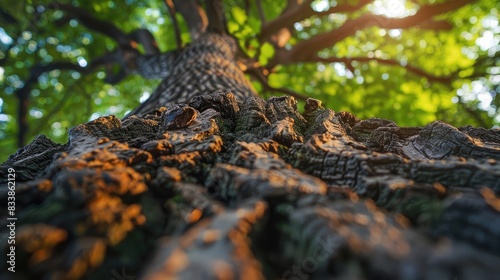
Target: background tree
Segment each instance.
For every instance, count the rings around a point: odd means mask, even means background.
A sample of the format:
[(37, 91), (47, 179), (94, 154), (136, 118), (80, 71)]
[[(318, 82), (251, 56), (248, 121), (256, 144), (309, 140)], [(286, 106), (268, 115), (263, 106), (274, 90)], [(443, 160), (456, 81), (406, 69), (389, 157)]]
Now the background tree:
[[(238, 39), (244, 59), (241, 64), (260, 95), (287, 93), (296, 93), (322, 99), (328, 107), (352, 112), (363, 118), (374, 116), (389, 118), (402, 125), (421, 125), (439, 118), (455, 125), (477, 125), (489, 128), (498, 123), (498, 9), (496, 1), (326, 1), (226, 1), (227, 30)], [(138, 71), (125, 64), (125, 54), (137, 49), (144, 56), (176, 49), (190, 42), (189, 30), (177, 10), (168, 10), (168, 1), (131, 0), (127, 1), (60, 1), (56, 4), (46, 1), (11, 1), (2, 7), (0, 36), (0, 80), (3, 86), (1, 99), (0, 132), (3, 159), (40, 133), (46, 133), (57, 141), (66, 142), (66, 129), (87, 120), (109, 114), (122, 116), (148, 97), (159, 80), (149, 76), (126, 75)], [(155, 45), (144, 28), (150, 31), (157, 40)]]
[[(334, 112), (317, 99), (306, 99), (303, 111), (291, 95), (263, 100), (246, 78), (243, 70), (269, 90), (283, 91), (302, 99), (293, 89), (274, 89), (288, 65), (302, 63), (304, 68), (311, 63), (341, 61), (346, 69), (332, 67), (342, 76), (357, 75), (353, 61), (393, 65), (429, 80), (452, 81), (463, 71), (432, 75), (413, 64), (398, 62), (368, 47), (366, 57), (342, 57), (335, 47), (357, 31), (386, 26), (390, 31), (374, 30), (397, 37), (410, 28), (447, 28), (447, 12), (458, 12), (473, 1), (449, 1), (419, 4), (412, 16), (391, 19), (370, 13), (368, 2), (289, 1), (268, 21), (261, 2), (253, 2), (261, 27), (258, 36), (251, 35), (252, 2), (243, 2), (238, 9), (234, 2), (182, 0), (165, 2), (170, 14), (182, 13), (191, 41), (188, 45), (174, 27), (176, 50), (160, 52), (150, 32), (140, 27), (125, 31), (81, 8), (78, 3), (46, 3), (36, 6), (37, 17), (49, 14), (63, 22), (99, 31), (113, 42), (109, 52), (88, 59), (75, 57), (76, 62), (55, 62), (33, 66), (26, 81), (14, 92), (19, 99), (20, 143), (29, 124), (23, 119), (31, 87), (48, 70), (72, 70), (82, 79), (103, 65), (106, 70), (103, 77), (109, 83), (121, 81), (134, 71), (145, 77), (164, 77), (149, 98), (120, 119), (110, 114), (70, 128), (68, 143), (57, 144), (42, 134), (0, 164), (0, 201), (7, 201), (7, 211), (1, 212), (0, 279), (118, 279), (138, 277), (142, 279), (329, 279), (494, 279), (500, 272), (500, 130), (467, 126), (456, 128), (439, 120), (421, 127), (401, 127), (391, 120), (372, 118), (362, 120), (348, 112)], [(338, 12), (355, 14), (339, 22), (334, 32), (309, 29), (305, 21), (316, 14), (328, 16), (334, 24)], [(471, 69), (476, 71), (481, 65), (494, 72), (494, 59), (478, 58)], [(310, 37), (292, 37), (291, 27)], [(330, 69), (322, 63), (313, 67), (321, 73)], [(5, 20), (16, 21), (10, 13), (3, 12)], [(231, 7), (227, 16), (233, 20), (225, 20), (224, 7)], [(238, 38), (225, 35), (227, 29)], [(411, 83), (398, 88), (414, 88)]]

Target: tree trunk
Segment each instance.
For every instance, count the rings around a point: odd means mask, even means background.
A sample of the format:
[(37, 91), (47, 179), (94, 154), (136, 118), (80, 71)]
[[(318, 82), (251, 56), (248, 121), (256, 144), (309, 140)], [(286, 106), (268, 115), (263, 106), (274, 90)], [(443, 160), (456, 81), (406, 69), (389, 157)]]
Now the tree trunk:
[[(209, 93), (213, 93), (220, 90), (233, 92), (240, 101), (245, 97), (253, 96), (257, 95), (251, 84), (246, 78), (244, 74), (238, 67), (236, 63), (237, 42), (231, 37), (212, 33), (208, 33), (203, 35), (178, 55), (176, 59), (167, 63), (169, 70), (166, 77), (156, 89), (152, 96), (145, 102), (139, 106), (128, 115), (142, 115), (156, 109), (161, 106), (169, 106), (178, 103), (187, 103), (194, 97)], [(162, 63), (153, 60), (146, 67), (150, 69), (154, 69), (153, 65)], [(166, 67), (159, 67), (160, 70)]]
[[(393, 121), (378, 119), (360, 120), (351, 114), (323, 108), (319, 100), (309, 99), (301, 114), (293, 97), (274, 97), (265, 101), (255, 96), (249, 83), (234, 62), (234, 43), (224, 37), (204, 36), (179, 55), (176, 66), (148, 101), (123, 120), (113, 116), (103, 117), (70, 129), (68, 145), (58, 145), (42, 135), (1, 165), (2, 201), (8, 201), (8, 173), (16, 175), (15, 212), (2, 212), (2, 241), (9, 236), (10, 217), (15, 217), (15, 247), (3, 243), (1, 279), (135, 279), (200, 279), (495, 279), (500, 271), (500, 131), (472, 127), (456, 128), (441, 122), (434, 122), (422, 128), (400, 128)], [(10, 273), (9, 254), (14, 247), (16, 273)], [(211, 93), (218, 89), (231, 92)]]

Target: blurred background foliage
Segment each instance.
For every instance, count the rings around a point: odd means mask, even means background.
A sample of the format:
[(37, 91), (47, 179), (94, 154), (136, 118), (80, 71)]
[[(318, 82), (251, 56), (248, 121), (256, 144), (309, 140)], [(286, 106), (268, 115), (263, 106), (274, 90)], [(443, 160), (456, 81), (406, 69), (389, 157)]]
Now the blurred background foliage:
[[(438, 31), (414, 27), (406, 29), (361, 28), (351, 36), (320, 52), (320, 57), (366, 57), (366, 61), (319, 63), (298, 63), (284, 66), (278, 65), (268, 77), (271, 87), (284, 87), (323, 101), (326, 106), (336, 111), (349, 111), (362, 118), (379, 117), (393, 120), (403, 126), (424, 125), (436, 119), (443, 120), (457, 126), (471, 125), (491, 128), (500, 125), (500, 66), (499, 57), (500, 47), (499, 4), (497, 0), (478, 1), (437, 17), (450, 23), (451, 29)], [(0, 162), (16, 151), (17, 105), (16, 91), (23, 87), (33, 65), (62, 61), (70, 61), (84, 67), (94, 58), (112, 51), (115, 47), (114, 41), (99, 33), (88, 29), (74, 19), (63, 25), (56, 23), (64, 16), (64, 12), (45, 8), (52, 1), (0, 0), (0, 129)], [(38, 134), (45, 133), (56, 142), (67, 143), (67, 129), (100, 116), (112, 114), (121, 117), (148, 97), (160, 80), (147, 80), (137, 75), (131, 75), (116, 85), (105, 84), (106, 73), (103, 68), (88, 74), (83, 74), (73, 71), (54, 70), (41, 75), (30, 91), (28, 143)], [(67, 1), (59, 0), (85, 9), (101, 19), (108, 20), (127, 33), (144, 27), (153, 32), (161, 51), (176, 49), (173, 27), (163, 0), (103, 0)], [(403, 0), (374, 0), (371, 4), (351, 13), (314, 16), (294, 24), (294, 31), (286, 49), (310, 37), (339, 27), (347, 20), (365, 13), (380, 14), (390, 18), (413, 16), (420, 6), (442, 2), (438, 0), (407, 1)], [(227, 0), (225, 4), (229, 31), (240, 40), (240, 44), (247, 54), (266, 64), (275, 52), (269, 43), (261, 44), (258, 39), (262, 24), (255, 1)], [(262, 0), (265, 18), (269, 20), (278, 17), (286, 5), (286, 0)], [(340, 1), (317, 0), (312, 3), (313, 10), (320, 11), (344, 2), (356, 4), (356, 0)], [(181, 16), (177, 15), (184, 43), (189, 41), (189, 34)], [(265, 97), (281, 93), (266, 91), (258, 82), (254, 82), (256, 89)], [(389, 65), (377, 62), (375, 58), (396, 60), (401, 65)], [(414, 74), (408, 67), (420, 68), (425, 75)]]

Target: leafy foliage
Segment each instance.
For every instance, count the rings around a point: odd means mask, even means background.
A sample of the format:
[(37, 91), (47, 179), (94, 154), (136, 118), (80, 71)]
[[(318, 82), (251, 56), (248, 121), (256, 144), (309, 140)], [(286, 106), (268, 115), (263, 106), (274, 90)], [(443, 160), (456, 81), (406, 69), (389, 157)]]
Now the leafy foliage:
[[(482, 0), (438, 16), (433, 25), (398, 29), (386, 29), (376, 26), (358, 27), (356, 32), (318, 53), (319, 58), (340, 58), (330, 62), (301, 62), (271, 67), (268, 77), (269, 85), (274, 88), (283, 87), (322, 100), (326, 106), (337, 111), (349, 111), (363, 118), (375, 116), (394, 120), (401, 125), (413, 126), (425, 124), (436, 119), (441, 119), (456, 126), (475, 125), (491, 128), (500, 124), (500, 73), (499, 52), (500, 33), (498, 3), (494, 0)], [(33, 66), (58, 61), (68, 61), (84, 66), (96, 58), (116, 48), (116, 43), (108, 37), (85, 27), (75, 19), (64, 21), (65, 13), (57, 9), (47, 9), (49, 1), (29, 1), (16, 1), (2, 6), (0, 16), (0, 146), (3, 160), (16, 149), (17, 115), (18, 101), (15, 94), (24, 84)], [(101, 68), (89, 74), (81, 74), (75, 71), (55, 70), (42, 74), (30, 92), (28, 141), (38, 134), (45, 133), (58, 142), (66, 142), (66, 129), (102, 115), (114, 114), (120, 117), (143, 101), (153, 90), (160, 80), (146, 80), (134, 74), (114, 85), (105, 84), (106, 69)], [(100, 0), (72, 1), (66, 0), (59, 3), (68, 3), (86, 10), (103, 20), (110, 20), (123, 31), (130, 32), (138, 28), (147, 28), (153, 33), (161, 50), (166, 51), (176, 48), (173, 25), (163, 0)], [(291, 37), (283, 48), (288, 49), (316, 35), (337, 29), (349, 20), (367, 13), (380, 14), (390, 19), (414, 15), (422, 6), (445, 2), (432, 0), (408, 1), (377, 0), (351, 12), (314, 15), (293, 24)], [(259, 35), (264, 27), (255, 1), (225, 0), (228, 31), (238, 39), (244, 52), (265, 67), (276, 54), (276, 46), (262, 41)], [(287, 1), (262, 0), (263, 14), (267, 22), (278, 17), (287, 5)], [(317, 12), (325, 11), (333, 5), (357, 4), (361, 1), (334, 1), (312, 0), (312, 8)], [(181, 16), (177, 15), (184, 44), (189, 41), (189, 33)], [(257, 89), (265, 96), (278, 94), (254, 82)], [(437, 22), (446, 22), (450, 28), (437, 28)]]

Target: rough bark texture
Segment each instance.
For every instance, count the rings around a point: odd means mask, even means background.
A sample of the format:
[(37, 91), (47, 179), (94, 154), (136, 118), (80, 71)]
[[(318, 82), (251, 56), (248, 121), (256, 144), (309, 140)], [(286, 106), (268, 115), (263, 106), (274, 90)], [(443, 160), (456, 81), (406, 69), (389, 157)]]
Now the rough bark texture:
[[(4, 242), (9, 235), (7, 212), (2, 211), (0, 232), (1, 238), (0, 279), (134, 279), (132, 275), (142, 279), (429, 279), (495, 279), (500, 271), (500, 131), (468, 127), (456, 128), (441, 122), (434, 122), (422, 128), (405, 128), (383, 119), (360, 120), (351, 114), (323, 108), (320, 101), (309, 98), (302, 113), (292, 97), (260, 99), (235, 62), (236, 42), (226, 35), (203, 34), (185, 49), (159, 57), (158, 64), (140, 70), (151, 76), (167, 75), (153, 95), (122, 121), (114, 116), (103, 117), (70, 129), (68, 145), (59, 145), (42, 135), (0, 165), (0, 200), (5, 206), (9, 195), (7, 186), (9, 167), (16, 170), (16, 273), (8, 272), (5, 258), (11, 247)], [(154, 56), (143, 61), (143, 65), (155, 64)]]
[[(8, 166), (15, 168), (17, 176), (16, 211), (18, 217), (16, 243), (16, 274), (7, 272), (5, 260), (1, 262), (1, 279), (134, 279), (174, 279), (323, 279), (327, 277), (338, 279), (495, 279), (500, 273), (500, 144), (499, 131), (466, 127), (458, 129), (441, 122), (434, 122), (422, 128), (401, 128), (391, 121), (379, 119), (360, 120), (351, 114), (324, 109), (318, 100), (309, 99), (302, 114), (291, 96), (262, 100), (251, 96), (239, 102), (231, 92), (194, 97), (189, 103), (159, 109), (141, 117), (133, 116), (121, 120), (113, 116), (103, 117), (69, 130), (70, 140), (67, 145), (59, 145), (42, 136), (1, 165), (1, 179), (5, 180)], [(5, 212), (2, 212), (2, 241), (7, 234)], [(2, 187), (0, 201), (6, 201), (6, 189)]]
[(179, 103), (188, 103), (193, 97), (215, 92), (220, 90), (233, 92), (239, 100), (251, 96), (257, 95), (251, 84), (237, 65), (236, 61), (237, 43), (232, 37), (213, 33), (208, 33), (203, 35), (179, 53), (175, 52), (161, 56), (155, 56), (139, 61), (139, 72), (144, 76), (154, 77), (156, 76), (165, 77), (149, 99), (133, 110), (130, 115), (143, 115), (156, 109), (160, 106), (168, 106)]

